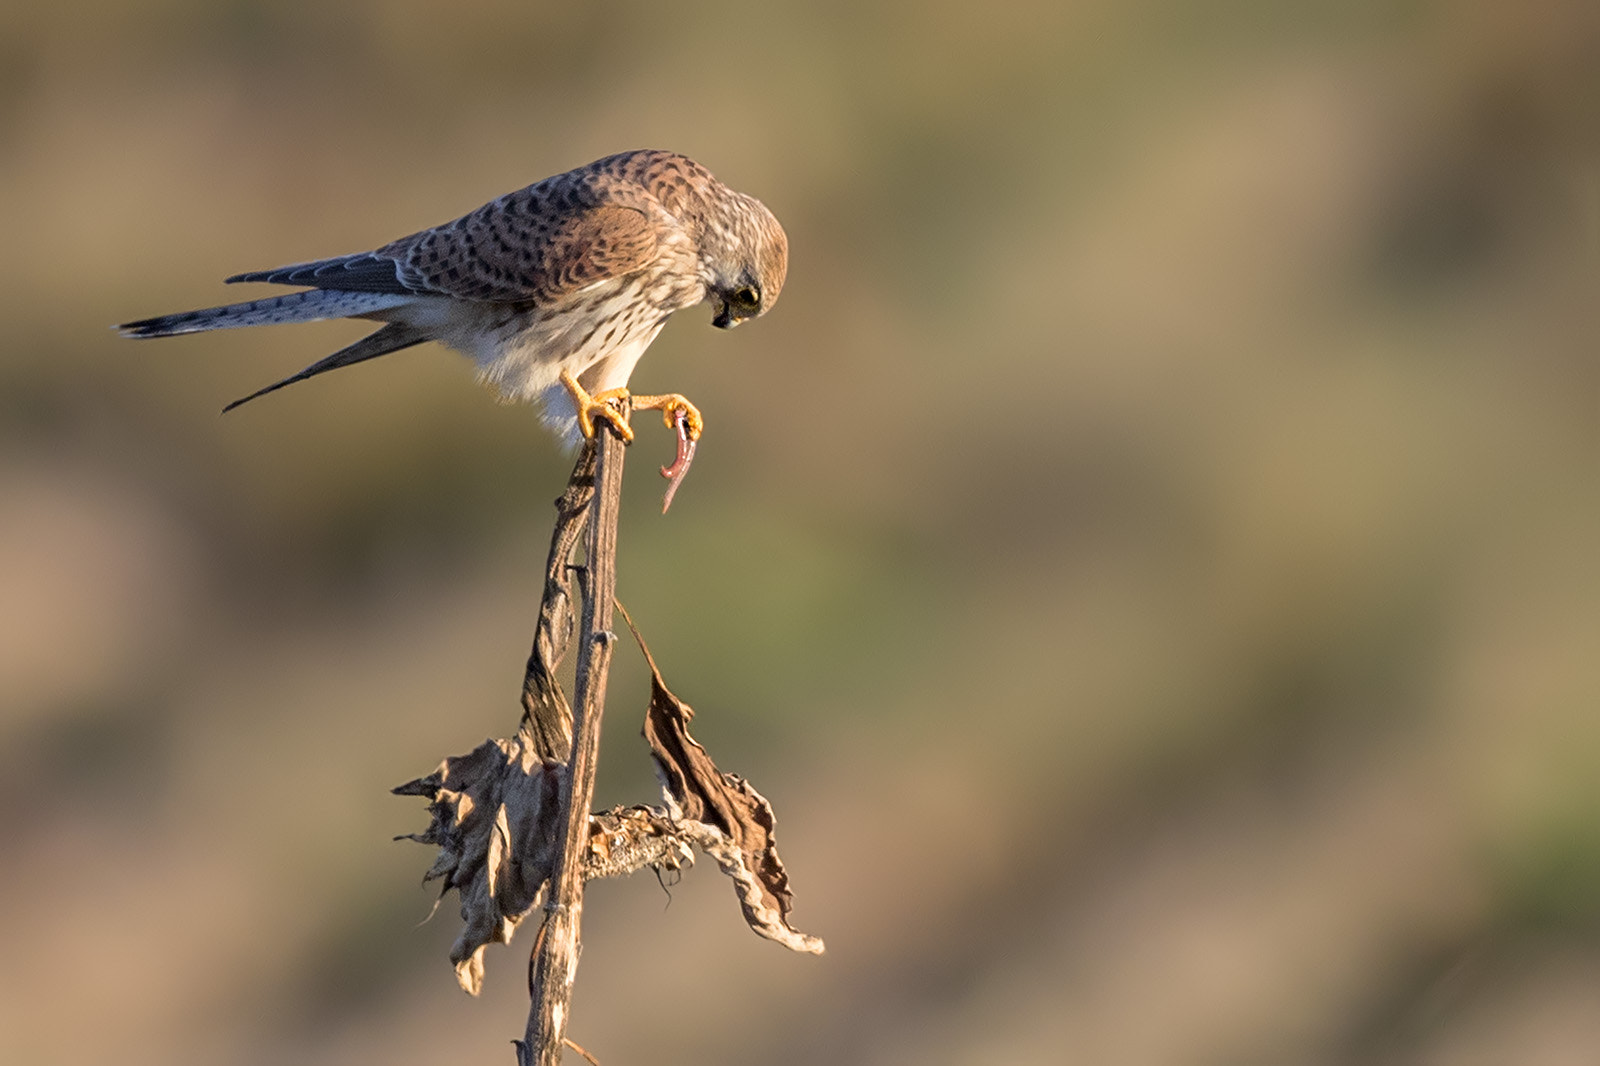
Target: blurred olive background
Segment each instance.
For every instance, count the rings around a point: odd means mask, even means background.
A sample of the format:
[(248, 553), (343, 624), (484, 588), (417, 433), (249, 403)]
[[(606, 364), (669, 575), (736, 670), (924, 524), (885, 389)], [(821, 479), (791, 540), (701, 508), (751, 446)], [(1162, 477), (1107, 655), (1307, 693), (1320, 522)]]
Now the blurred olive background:
[[(447, 963), (456, 899), (427, 924), (429, 850), (389, 838), (423, 827), (423, 806), (387, 789), (513, 727), (554, 499), (570, 465), (527, 409), (498, 404), (459, 357), (430, 346), (316, 380), (219, 418), (220, 406), (360, 335), (345, 322), (132, 343), (109, 323), (224, 301), (228, 273), (368, 248), (600, 155), (645, 145), (687, 152), (776, 211), (793, 245), (789, 283), (773, 315), (726, 335), (699, 308), (669, 325), (633, 384), (693, 396), (710, 428), (672, 514), (656, 514), (670, 436), (649, 420), (632, 452), (619, 586), (711, 751), (774, 799), (803, 929), (827, 938), (824, 958), (794, 957), (745, 930), (728, 884), (705, 862), (666, 895), (647, 877), (592, 887), (571, 1036), (608, 1063), (1594, 1063), (1600, 1047), (1600, 15), (1586, 1), (1497, 2), (733, 4), (176, 0), (10, 3), (0, 13), (0, 739), (0, 1059), (21, 1063), (509, 1063), (525, 1017), (526, 937), (492, 952), (483, 1000), (459, 993)], [(637, 657), (622, 653), (612, 683), (601, 804), (656, 796), (637, 725), (647, 693)]]

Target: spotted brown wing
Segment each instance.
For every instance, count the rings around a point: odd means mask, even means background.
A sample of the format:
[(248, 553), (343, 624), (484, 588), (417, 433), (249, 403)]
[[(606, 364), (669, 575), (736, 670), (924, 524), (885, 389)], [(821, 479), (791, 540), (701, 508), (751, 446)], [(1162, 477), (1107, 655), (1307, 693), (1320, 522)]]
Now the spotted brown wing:
[(552, 303), (598, 281), (630, 274), (647, 266), (658, 255), (658, 238), (650, 207), (642, 190), (612, 190), (563, 175), (565, 182), (544, 182), (496, 200), (452, 223), (400, 239), (375, 253), (396, 260), (400, 277), (410, 289), (478, 301)]

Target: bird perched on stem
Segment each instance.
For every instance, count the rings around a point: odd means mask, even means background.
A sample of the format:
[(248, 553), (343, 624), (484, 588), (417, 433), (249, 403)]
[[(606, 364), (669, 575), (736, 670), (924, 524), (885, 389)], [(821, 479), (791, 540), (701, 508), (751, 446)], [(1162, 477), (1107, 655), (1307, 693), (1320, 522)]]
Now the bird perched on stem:
[[(619, 405), (634, 366), (672, 313), (710, 300), (714, 308), (713, 325), (725, 329), (769, 311), (782, 289), (787, 269), (787, 238), (775, 217), (756, 199), (731, 190), (687, 156), (645, 149), (607, 157), (498, 198), (463, 217), (366, 252), (235, 275), (228, 282), (263, 282), (306, 287), (305, 291), (127, 323), (119, 327), (126, 336), (147, 338), (245, 326), (357, 317), (384, 323), (378, 330), (285, 379), (229, 404), (226, 410), (311, 376), (433, 340), (472, 356), (482, 377), (511, 399), (539, 401), (548, 420), (562, 437), (593, 436), (595, 418), (607, 419), (627, 441), (634, 435)], [(692, 446), (704, 426), (698, 409), (681, 395), (631, 396), (633, 409), (660, 409), (667, 424), (679, 427), (681, 466), (683, 438)]]

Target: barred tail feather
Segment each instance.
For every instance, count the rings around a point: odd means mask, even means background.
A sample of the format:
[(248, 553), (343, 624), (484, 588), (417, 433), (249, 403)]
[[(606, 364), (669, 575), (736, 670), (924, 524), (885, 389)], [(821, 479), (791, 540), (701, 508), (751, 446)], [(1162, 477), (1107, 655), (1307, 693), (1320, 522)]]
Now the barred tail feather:
[(296, 374), (258, 390), (223, 407), (223, 414), (252, 400), (292, 384), (331, 370), (363, 361), (416, 345), (431, 338), (424, 330), (399, 323), (392, 323), (309, 366)]
[(220, 329), (272, 324), (290, 323), (366, 315), (411, 303), (415, 296), (408, 295), (332, 290), (312, 290), (125, 323), (117, 327), (126, 336), (139, 338), (162, 337)]

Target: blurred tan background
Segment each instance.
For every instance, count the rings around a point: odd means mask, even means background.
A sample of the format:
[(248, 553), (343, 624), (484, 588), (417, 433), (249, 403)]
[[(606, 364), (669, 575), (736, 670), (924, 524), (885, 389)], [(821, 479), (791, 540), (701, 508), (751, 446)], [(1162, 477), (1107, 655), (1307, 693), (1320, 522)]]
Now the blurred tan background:
[[(526, 939), (491, 952), (483, 1000), (459, 993), (446, 962), (455, 898), (428, 925), (427, 850), (389, 837), (422, 828), (423, 807), (386, 790), (513, 726), (550, 517), (567, 465), (528, 410), (496, 404), (460, 358), (430, 346), (322, 378), (220, 418), (221, 404), (309, 363), (361, 332), (341, 322), (133, 344), (109, 323), (224, 301), (228, 273), (367, 248), (599, 155), (645, 145), (683, 150), (775, 209), (794, 248), (789, 284), (773, 315), (726, 336), (699, 309), (671, 323), (633, 382), (694, 397), (710, 428), (671, 516), (656, 515), (669, 434), (650, 427), (636, 446), (622, 533), (621, 589), (711, 751), (774, 799), (803, 929), (828, 939), (824, 958), (794, 957), (745, 930), (728, 884), (704, 863), (666, 895), (647, 877), (592, 888), (572, 1035), (609, 1066), (644, 1063), (1591, 1064), (1600, 1059), (1600, 11), (1588, 2), (1417, 2), (684, 5), (165, 0), (10, 3), (0, 13), (0, 688), (0, 1060), (32, 1064), (509, 1063), (525, 1014)], [(656, 795), (637, 725), (646, 697), (642, 669), (625, 653), (612, 680), (601, 803)]]

